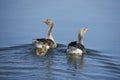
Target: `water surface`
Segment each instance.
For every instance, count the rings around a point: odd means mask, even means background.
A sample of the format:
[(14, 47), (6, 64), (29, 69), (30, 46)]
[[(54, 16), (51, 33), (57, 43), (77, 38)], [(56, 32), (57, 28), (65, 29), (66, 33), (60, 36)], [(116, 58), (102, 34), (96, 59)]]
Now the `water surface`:
[(34, 80), (32, 79), (39, 80), (64, 80), (68, 79), (71, 80), (75, 79), (80, 80), (78, 79), (85, 80), (94, 80), (96, 79), (101, 80), (101, 79), (105, 80), (109, 79), (110, 80), (118, 80), (120, 76), (119, 77), (120, 71), (120, 65), (118, 59), (119, 61), (119, 57), (118, 56), (114, 56), (104, 55), (108, 53), (106, 52), (102, 52), (90, 49), (87, 49), (88, 53), (80, 57), (81, 56), (77, 57), (73, 56), (72, 57), (67, 55), (66, 52), (66, 45), (60, 44), (59, 44), (57, 48), (50, 51), (49, 51), (47, 55), (41, 57), (33, 53), (33, 48), (35, 47), (30, 44), (26, 44), (26, 45), (17, 46), (5, 48), (1, 48), (0, 51), (0, 56), (1, 54), (0, 61), (0, 79), (3, 80), (19, 80), (23, 79), (28, 80)]
[[(14, 0), (0, 0), (0, 80), (19, 80), (23, 79), (26, 80), (67, 80), (65, 79), (72, 80), (119, 80), (120, 78), (120, 40), (119, 36), (120, 32), (120, 9), (119, 0), (99, 0), (101, 1), (91, 0), (62, 0), (58, 1), (54, 0), (49, 1), (45, 0), (44, 1), (40, 0), (22, 0), (18, 1)], [(33, 39), (37, 38), (46, 37), (47, 25), (40, 21), (47, 18), (51, 18), (54, 22), (54, 27), (52, 32), (55, 40), (59, 46), (54, 49), (49, 51), (46, 56), (41, 57), (35, 54), (33, 50), (34, 46), (31, 44)], [(84, 44), (87, 49), (88, 53), (84, 54), (82, 57), (76, 56), (68, 56), (66, 53), (67, 44), (71, 41), (77, 40), (77, 35), (81, 27), (88, 27), (89, 31), (85, 35), (84, 40)]]

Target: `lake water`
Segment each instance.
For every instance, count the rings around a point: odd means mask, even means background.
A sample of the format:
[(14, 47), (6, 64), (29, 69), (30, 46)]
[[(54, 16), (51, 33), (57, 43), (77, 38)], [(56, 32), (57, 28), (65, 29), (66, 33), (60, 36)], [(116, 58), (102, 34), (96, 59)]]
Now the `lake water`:
[[(52, 1), (42, 0), (0, 0), (0, 80), (57, 80), (119, 80), (120, 78), (120, 36), (119, 38), (120, 30), (120, 9), (119, 0), (62, 0), (59, 1), (55, 0), (50, 0)], [(47, 25), (40, 21), (47, 18), (51, 18), (54, 22), (53, 36), (58, 45), (58, 47), (49, 51), (46, 56), (41, 57), (37, 55), (33, 52), (34, 47), (32, 44), (32, 39), (46, 37)], [(67, 44), (71, 41), (77, 40), (77, 35), (81, 27), (88, 27), (89, 31), (85, 35), (84, 40), (84, 44), (87, 49), (88, 53), (84, 54), (82, 57), (76, 56), (69, 57), (66, 53)]]

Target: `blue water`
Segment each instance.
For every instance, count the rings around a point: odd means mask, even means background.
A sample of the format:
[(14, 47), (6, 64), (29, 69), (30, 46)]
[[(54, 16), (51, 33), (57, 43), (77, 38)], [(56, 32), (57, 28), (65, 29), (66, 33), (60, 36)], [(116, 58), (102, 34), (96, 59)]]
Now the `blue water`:
[[(120, 58), (120, 40), (119, 36), (120, 32), (120, 9), (119, 0), (62, 0), (59, 1), (55, 0), (48, 1), (46, 0), (19, 0), (21, 1), (13, 0), (0, 0), (0, 80), (23, 80), (21, 79), (28, 80), (67, 80), (65, 79), (72, 80), (119, 80), (120, 78), (120, 62), (119, 64)], [(34, 50), (33, 52), (34, 46), (30, 43), (32, 43), (32, 39), (46, 37), (47, 25), (40, 21), (47, 18), (51, 18), (54, 22), (54, 27), (52, 31), (54, 38), (58, 45), (58, 47), (54, 49), (49, 51), (46, 56), (41, 57), (35, 54)], [(68, 56), (66, 53), (67, 44), (71, 41), (77, 40), (77, 35), (81, 27), (86, 27), (90, 29), (85, 35), (84, 40), (84, 44), (87, 49), (88, 53), (83, 55), (82, 57)]]

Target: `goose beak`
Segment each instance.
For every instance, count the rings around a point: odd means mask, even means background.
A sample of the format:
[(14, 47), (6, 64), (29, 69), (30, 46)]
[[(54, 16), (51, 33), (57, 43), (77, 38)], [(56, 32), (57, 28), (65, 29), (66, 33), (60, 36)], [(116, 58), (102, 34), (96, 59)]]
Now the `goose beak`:
[(41, 21), (45, 23), (46, 21), (47, 20), (43, 20)]
[(42, 22), (47, 24), (48, 22), (48, 20), (42, 20)]
[(87, 31), (90, 30), (86, 27), (84, 28), (86, 32)]

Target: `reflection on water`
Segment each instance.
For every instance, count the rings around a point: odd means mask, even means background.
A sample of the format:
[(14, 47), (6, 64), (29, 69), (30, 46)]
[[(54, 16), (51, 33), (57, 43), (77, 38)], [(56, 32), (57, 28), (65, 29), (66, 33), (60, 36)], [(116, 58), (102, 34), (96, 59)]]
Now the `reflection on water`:
[(35, 55), (44, 56), (47, 54), (48, 50), (47, 49), (39, 48), (35, 48), (34, 47), (33, 52), (37, 54)]
[(71, 54), (72, 55), (68, 55), (68, 64), (72, 64), (76, 70), (77, 68), (80, 69), (78, 68), (82, 69), (84, 66), (84, 55), (82, 56)]
[[(83, 56), (69, 55), (66, 54), (66, 46), (62, 44), (58, 44), (58, 47), (55, 49), (50, 50), (45, 56), (39, 56), (37, 55), (32, 51), (34, 47), (30, 44), (26, 44), (26, 45), (17, 46), (13, 47), (3, 48), (0, 49), (0, 79), (3, 80), (19, 80), (23, 79), (30, 80), (40, 80), (38, 79), (45, 80), (67, 80), (65, 79), (74, 80), (72, 79), (80, 80), (78, 79), (85, 80), (102, 80), (100, 79), (107, 80), (119, 80), (120, 68), (120, 64), (119, 63), (115, 63), (115, 57), (114, 57), (103, 55), (104, 53), (102, 52), (90, 49), (87, 49), (88, 53), (84, 54)], [(112, 76), (109, 76), (110, 75)]]

